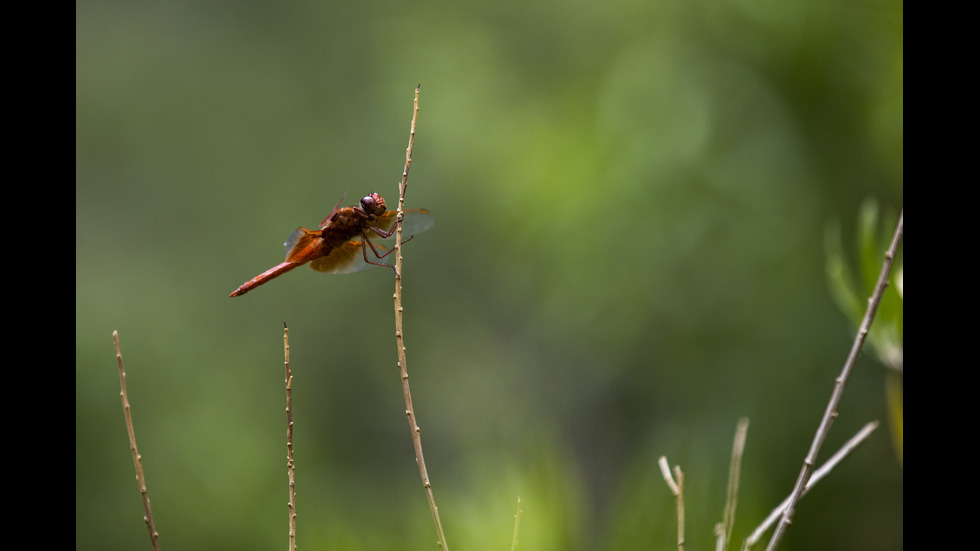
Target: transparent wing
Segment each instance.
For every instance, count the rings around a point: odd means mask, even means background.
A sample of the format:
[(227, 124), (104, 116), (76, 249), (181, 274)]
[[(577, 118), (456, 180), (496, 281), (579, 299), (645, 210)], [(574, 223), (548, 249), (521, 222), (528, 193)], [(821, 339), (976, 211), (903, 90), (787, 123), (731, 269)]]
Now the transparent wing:
[[(409, 209), (404, 212), (403, 229), (403, 238), (406, 239), (410, 236), (427, 230), (434, 225), (434, 216), (426, 209)], [(378, 227), (385, 231), (389, 231), (393, 225), (397, 217), (397, 211), (392, 210), (387, 212), (380, 217)], [(371, 237), (373, 241), (378, 236), (371, 232)]]
[[(334, 247), (328, 255), (312, 260), (310, 264), (311, 268), (321, 272), (333, 274), (344, 274), (355, 273), (378, 267), (377, 265), (365, 261), (362, 240), (358, 237)], [(403, 240), (434, 226), (434, 217), (427, 209), (412, 209), (406, 210), (403, 222)], [(378, 255), (368, 245), (366, 252), (368, 259), (379, 264), (390, 264), (393, 258), (383, 256), (392, 251), (395, 233), (387, 239), (383, 239), (373, 231), (368, 230), (367, 233)], [(397, 211), (390, 211), (379, 217), (377, 227), (385, 232), (390, 231), (397, 217)], [(379, 254), (385, 258), (378, 258)]]
[[(313, 260), (310, 264), (311, 268), (321, 272), (340, 275), (360, 272), (374, 268), (379, 267), (364, 261), (361, 238), (357, 238), (343, 243), (334, 248), (329, 255)], [(390, 249), (371, 240), (380, 255), (385, 255)], [(367, 252), (368, 258), (382, 264), (386, 260), (377, 258), (369, 246)]]

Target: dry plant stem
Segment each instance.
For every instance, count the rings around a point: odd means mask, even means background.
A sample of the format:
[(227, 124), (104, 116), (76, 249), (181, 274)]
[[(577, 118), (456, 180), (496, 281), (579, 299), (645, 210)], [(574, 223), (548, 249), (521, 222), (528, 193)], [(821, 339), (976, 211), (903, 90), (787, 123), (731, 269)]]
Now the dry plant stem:
[[(879, 425), (877, 421), (868, 423), (849, 440), (829, 459), (819, 468), (814, 471), (803, 491), (803, 496), (845, 458), (859, 445), (864, 442)], [(742, 547), (743, 551), (747, 551), (757, 543), (763, 535), (777, 520), (789, 504), (790, 498), (789, 496), (779, 505), (770, 514), (752, 533), (745, 541)]]
[(725, 508), (723, 517), (723, 521), (716, 531), (718, 539), (716, 546), (719, 551), (726, 549), (731, 537), (734, 521), (737, 502), (737, 496), (740, 477), (740, 469), (745, 446), (749, 422), (748, 418), (742, 418), (737, 425), (732, 452)]
[[(417, 424), (409, 386), (406, 351), (404, 343), (402, 293), (402, 267), (403, 259), (401, 254), (402, 226), (398, 223), (395, 244), (395, 290), (394, 294), (395, 330), (398, 362), (406, 408), (406, 414), (410, 428), (418, 466), (437, 532), (438, 544), (444, 550), (448, 551), (448, 548), (425, 463), (421, 443), (420, 429)], [(401, 181), (399, 185), (398, 220), (402, 220), (404, 199), (414, 142), (416, 125), (419, 109), (418, 105), (419, 87), (415, 91), (414, 108), (409, 143), (406, 153), (406, 160)]]
[(658, 464), (661, 470), (663, 476), (672, 494), (676, 496), (679, 492), (679, 487), (673, 479), (670, 470), (669, 465), (665, 456), (661, 456), (658, 461)]
[(885, 253), (884, 261), (873, 293), (870, 299), (863, 319), (842, 370), (836, 380), (835, 385), (823, 417), (817, 429), (796, 484), (791, 492), (788, 504), (768, 546), (766, 551), (774, 551), (792, 520), (796, 506), (810, 477), (818, 454), (833, 422), (838, 414), (837, 409), (850, 375), (870, 328), (873, 319), (888, 282), (898, 245), (903, 233), (903, 211), (901, 212), (889, 249)]
[(674, 473), (677, 480), (677, 484), (679, 491), (677, 497), (678, 534), (677, 545), (678, 543), (678, 551), (684, 551), (685, 545), (685, 523), (684, 500), (684, 475), (679, 466), (674, 466)]
[(678, 539), (677, 538), (678, 551), (683, 551), (685, 546), (684, 505), (684, 501), (683, 497), (684, 491), (684, 475), (679, 466), (675, 466), (674, 470), (674, 474), (673, 478), (666, 457), (661, 456), (658, 462), (665, 480), (668, 486), (677, 499)]
[(287, 429), (286, 433), (287, 443), (287, 466), (289, 486), (289, 499), (288, 503), (289, 521), (289, 527), (288, 531), (289, 537), (288, 550), (296, 551), (296, 520), (295, 497), (295, 469), (293, 443), (293, 427), (291, 397), (292, 383), (293, 379), (291, 374), (289, 354), (290, 350), (288, 336), (288, 328), (284, 322), (284, 359), (286, 394), (286, 407)]
[(154, 551), (159, 551), (159, 535), (155, 528), (152, 515), (149, 497), (142, 466), (141, 456), (138, 452), (131, 415), (131, 410), (127, 395), (125, 376), (118, 335), (118, 331), (113, 331), (113, 338), (115, 346), (120, 379), (122, 405), (129, 438), (131, 452), (133, 456), (137, 479), (145, 511), (144, 518)]
[(519, 523), (522, 511), (521, 506), (521, 501), (518, 495), (517, 502), (517, 511), (515, 515), (515, 522), (512, 543), (511, 551), (516, 551), (518, 540)]

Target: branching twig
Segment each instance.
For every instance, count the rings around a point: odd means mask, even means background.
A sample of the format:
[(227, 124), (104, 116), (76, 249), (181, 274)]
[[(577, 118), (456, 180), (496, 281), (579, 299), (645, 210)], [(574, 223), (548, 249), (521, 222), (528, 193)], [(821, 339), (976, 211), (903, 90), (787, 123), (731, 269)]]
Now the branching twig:
[(659, 465), (666, 483), (677, 499), (678, 534), (677, 539), (678, 551), (683, 551), (685, 546), (684, 507), (684, 475), (679, 466), (674, 466), (674, 477), (671, 476), (671, 472), (666, 457), (661, 456), (659, 460)]
[(113, 331), (113, 335), (119, 372), (121, 389), (121, 400), (130, 443), (130, 447), (133, 457), (137, 479), (145, 511), (144, 518), (154, 551), (159, 551), (159, 535), (154, 525), (148, 493), (143, 472), (141, 456), (138, 452), (131, 415), (131, 410), (127, 395), (125, 376), (118, 335), (118, 331)]
[[(419, 427), (417, 423), (411, 397), (407, 367), (406, 349), (404, 344), (403, 321), (402, 292), (401, 284), (403, 259), (401, 253), (402, 225), (398, 223), (395, 244), (395, 291), (394, 295), (395, 331), (398, 361), (406, 407), (406, 414), (410, 428), (419, 470), (437, 532), (438, 544), (444, 551), (448, 551), (448, 548), (424, 460)], [(416, 124), (419, 110), (418, 103), (420, 86), (415, 91), (414, 108), (409, 143), (406, 153), (406, 160), (401, 181), (399, 185), (398, 220), (402, 220), (404, 209), (404, 197), (414, 144)]]
[[(855, 448), (866, 440), (877, 427), (879, 423), (875, 421), (867, 424), (849, 440), (819, 468), (814, 471), (802, 493), (804, 495), (839, 463), (851, 453)], [(770, 514), (752, 533), (745, 541), (742, 547), (743, 551), (746, 551), (758, 543), (762, 536), (781, 515), (789, 503), (791, 497), (787, 497), (780, 505), (773, 510)]]
[(796, 505), (801, 497), (811, 475), (819, 451), (837, 414), (837, 409), (852, 370), (867, 335), (888, 281), (897, 248), (903, 233), (903, 211), (900, 215), (890, 247), (886, 252), (877, 283), (854, 341), (847, 359), (840, 374), (835, 381), (835, 386), (821, 422), (818, 427), (796, 483), (790, 495), (787, 506), (768, 546), (767, 551), (774, 551), (792, 520)]
[(288, 510), (289, 514), (289, 539), (288, 550), (296, 551), (296, 523), (295, 494), (295, 469), (293, 443), (293, 427), (291, 397), (292, 383), (293, 379), (291, 374), (289, 354), (290, 350), (288, 336), (288, 328), (284, 321), (284, 359), (286, 392), (287, 444), (287, 464), (289, 492)]

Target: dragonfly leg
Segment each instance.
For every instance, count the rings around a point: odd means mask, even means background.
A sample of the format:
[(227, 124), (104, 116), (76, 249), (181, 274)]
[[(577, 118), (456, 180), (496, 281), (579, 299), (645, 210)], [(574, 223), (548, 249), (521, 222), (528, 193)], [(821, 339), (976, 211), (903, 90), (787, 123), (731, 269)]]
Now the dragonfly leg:
[(369, 259), (367, 253), (367, 248), (370, 247), (376, 258), (381, 259), (389, 255), (395, 249), (392, 249), (381, 255), (369, 238), (366, 233), (362, 233), (362, 254), (365, 261), (370, 264), (384, 267), (388, 267), (395, 270), (395, 266), (380, 262), (376, 262)]
[[(386, 231), (374, 226), (368, 226), (368, 228), (375, 232), (382, 238), (387, 238), (392, 236), (396, 232), (398, 225), (402, 220), (396, 220), (395, 224), (390, 228), (392, 229)], [(405, 244), (415, 237), (412, 235), (407, 239), (401, 241), (401, 244)], [(383, 255), (377, 256), (381, 259), (391, 253), (391, 251), (389, 251)], [(374, 250), (373, 244), (371, 249)], [(374, 254), (377, 254), (376, 250)]]

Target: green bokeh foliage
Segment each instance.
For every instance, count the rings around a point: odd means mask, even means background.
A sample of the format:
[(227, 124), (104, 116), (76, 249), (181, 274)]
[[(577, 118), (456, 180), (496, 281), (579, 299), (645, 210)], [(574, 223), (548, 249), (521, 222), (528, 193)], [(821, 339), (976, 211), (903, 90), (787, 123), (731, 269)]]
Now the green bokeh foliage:
[[(437, 225), (405, 247), (405, 308), (409, 367), (427, 461), (451, 549), (507, 549), (518, 495), (524, 507), (519, 550), (662, 549), (675, 545), (673, 501), (655, 465), (662, 454), (687, 472), (688, 549), (712, 548), (712, 525), (721, 518), (732, 433), (739, 417), (752, 418), (735, 537), (742, 538), (789, 492), (854, 334), (850, 319), (837, 308), (826, 283), (823, 233), (828, 220), (841, 220), (841, 243), (856, 243), (854, 221), (867, 196), (894, 213), (903, 205), (903, 4), (895, 2), (709, 1), (264, 3), (95, 1), (76, 3), (76, 549), (129, 550), (148, 545), (119, 402), (111, 332), (120, 331), (135, 422), (161, 542), (167, 549), (266, 549), (287, 543), (281, 326), (291, 326), (301, 549), (433, 549), (435, 538), (414, 461), (395, 364), (390, 273), (380, 270), (336, 278), (301, 268), (241, 298), (226, 297), (240, 282), (281, 261), (281, 241), (298, 225), (313, 226), (346, 191), (349, 203), (374, 190), (393, 201), (404, 158), (414, 87), (422, 82), (420, 120), (406, 206), (432, 209)], [(903, 472), (884, 433), (873, 438), (803, 501), (783, 549), (897, 549), (903, 542)], [(827, 444), (827, 455), (867, 421), (887, 416), (878, 364), (861, 359)]]

